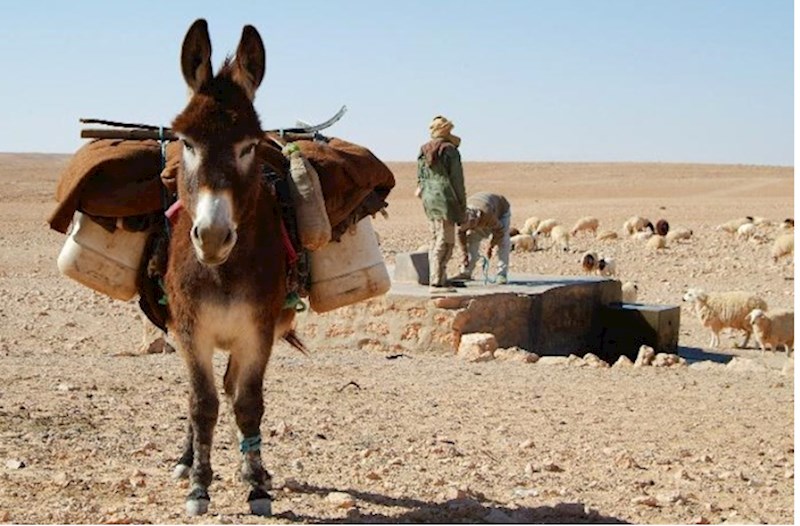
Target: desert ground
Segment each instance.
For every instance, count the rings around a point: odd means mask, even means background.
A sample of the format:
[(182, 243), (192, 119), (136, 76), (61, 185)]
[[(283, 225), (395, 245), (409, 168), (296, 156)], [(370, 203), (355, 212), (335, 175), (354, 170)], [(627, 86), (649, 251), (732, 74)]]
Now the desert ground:
[[(721, 349), (708, 349), (709, 335), (685, 303), (681, 307), (680, 353), (723, 361), (736, 354), (745, 366), (610, 369), (504, 362), (471, 363), (424, 350), (390, 361), (384, 353), (332, 347), (324, 341), (307, 341), (312, 353), (307, 357), (281, 343), (275, 348), (265, 382), (264, 459), (274, 478), (274, 518), (247, 516), (246, 489), (237, 479), (238, 455), (229, 408), (223, 403), (212, 456), (215, 473), (210, 514), (196, 519), (184, 515), (187, 483), (170, 480), (186, 425), (187, 381), (179, 354), (137, 354), (142, 337), (138, 306), (104, 297), (60, 275), (54, 263), (65, 238), (46, 226), (57, 180), (68, 156), (0, 153), (0, 499), (0, 523), (202, 523), (435, 522), (792, 523), (794, 519), (794, 363), (783, 354), (733, 348), (738, 335), (724, 333)], [(511, 273), (579, 275), (578, 257), (590, 247), (618, 260), (618, 279), (637, 282), (640, 302), (679, 305), (685, 288), (698, 285), (710, 291), (745, 290), (761, 295), (774, 308), (794, 306), (793, 256), (774, 264), (769, 253), (779, 222), (794, 215), (792, 167), (665, 164), (465, 163), (468, 193), (484, 190), (506, 194), (512, 205), (512, 224), (520, 228), (526, 216), (554, 217), (568, 227), (582, 215), (598, 216), (601, 229), (620, 231), (626, 217), (639, 215), (694, 229), (694, 238), (654, 252), (628, 238), (600, 243), (585, 235), (572, 240), (570, 253), (549, 249), (512, 255)], [(428, 242), (428, 226), (414, 191), (414, 165), (395, 162), (396, 187), (389, 199), (389, 218), (374, 220), (386, 261)], [(764, 216), (775, 224), (758, 229), (768, 242), (744, 241), (714, 229), (717, 224), (743, 215)], [(221, 354), (215, 363), (221, 376), (225, 360)]]

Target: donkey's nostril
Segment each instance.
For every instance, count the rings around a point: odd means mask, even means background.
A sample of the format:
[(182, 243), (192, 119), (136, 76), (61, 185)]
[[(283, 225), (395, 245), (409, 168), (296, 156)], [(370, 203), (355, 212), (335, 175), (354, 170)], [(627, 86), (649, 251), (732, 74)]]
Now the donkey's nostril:
[(230, 244), (233, 240), (233, 230), (229, 230), (224, 240), (223, 244), (226, 245)]

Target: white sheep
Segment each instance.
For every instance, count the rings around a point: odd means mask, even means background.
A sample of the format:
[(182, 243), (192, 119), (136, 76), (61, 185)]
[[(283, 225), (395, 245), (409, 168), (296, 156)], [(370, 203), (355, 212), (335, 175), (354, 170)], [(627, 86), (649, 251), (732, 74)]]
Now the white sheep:
[(745, 223), (738, 227), (736, 234), (736, 237), (740, 239), (749, 239), (755, 234), (756, 230), (756, 223)]
[(651, 250), (658, 250), (666, 248), (666, 240), (664, 236), (658, 235), (653, 235), (648, 239), (646, 243), (646, 247)]
[(599, 220), (595, 217), (590, 216), (586, 216), (579, 219), (575, 224), (570, 232), (571, 235), (574, 236), (578, 233), (582, 231), (589, 231), (594, 235), (597, 231), (599, 224)]
[(570, 235), (566, 228), (561, 225), (556, 224), (550, 231), (550, 237), (554, 246), (558, 246), (565, 252), (569, 250)]
[(599, 241), (615, 240), (619, 237), (617, 233), (613, 231), (609, 230), (604, 230), (597, 233), (596, 238)]
[(771, 253), (774, 262), (777, 263), (779, 259), (787, 255), (792, 255), (794, 246), (794, 234), (785, 234), (776, 238), (773, 244)]
[(642, 231), (649, 226), (651, 233), (654, 229), (652, 223), (648, 219), (637, 216), (631, 216), (623, 225), (623, 231), (630, 235)]
[(558, 221), (554, 219), (545, 219), (540, 222), (536, 228), (534, 232), (543, 235), (549, 234), (554, 227), (560, 225)]
[(753, 222), (753, 216), (747, 216), (745, 217), (737, 218), (718, 225), (715, 229), (719, 231), (724, 231), (731, 234), (736, 234), (740, 226), (749, 223)]
[(710, 344), (712, 348), (718, 347), (720, 343), (719, 334), (724, 327), (744, 331), (745, 337), (741, 347), (747, 347), (752, 331), (752, 326), (747, 320), (747, 315), (755, 309), (767, 310), (767, 303), (762, 299), (749, 293), (737, 291), (731, 292), (707, 293), (699, 288), (689, 288), (683, 297), (683, 301), (693, 303), (696, 314), (704, 326), (710, 328), (712, 332)]
[(678, 228), (669, 231), (666, 236), (666, 240), (671, 243), (678, 240), (688, 240), (692, 237), (693, 233), (692, 229), (682, 228)]
[(519, 251), (523, 251), (528, 252), (536, 250), (537, 246), (536, 239), (533, 235), (527, 234), (518, 234), (510, 237), (510, 241), (512, 250)]
[(756, 216), (752, 218), (752, 223), (757, 226), (762, 226), (767, 227), (772, 225), (772, 222), (768, 219), (763, 217), (757, 216)]
[(616, 262), (613, 258), (605, 257), (601, 257), (598, 263), (597, 272), (602, 276), (615, 276), (617, 271), (616, 266)]
[(520, 234), (533, 234), (536, 230), (540, 222), (540, 219), (534, 216), (527, 218), (521, 230), (520, 229)]
[(788, 355), (793, 348), (793, 336), (794, 314), (793, 310), (777, 310), (767, 313), (760, 309), (754, 309), (748, 314), (747, 318), (752, 327), (755, 337), (763, 353), (768, 344), (772, 350), (777, 351), (778, 345), (783, 345)]
[(592, 251), (586, 251), (582, 256), (579, 262), (582, 268), (585, 273), (592, 273), (596, 271), (599, 261), (599, 259), (596, 253)]
[(621, 285), (622, 297), (622, 301), (626, 303), (636, 303), (638, 296), (638, 287), (636, 283), (629, 281), (627, 281)]
[(653, 231), (649, 230), (644, 230), (642, 231), (635, 232), (631, 234), (630, 239), (637, 242), (646, 241), (654, 235)]
[(786, 230), (793, 229), (794, 227), (794, 220), (791, 218), (787, 218), (780, 224), (779, 228)]

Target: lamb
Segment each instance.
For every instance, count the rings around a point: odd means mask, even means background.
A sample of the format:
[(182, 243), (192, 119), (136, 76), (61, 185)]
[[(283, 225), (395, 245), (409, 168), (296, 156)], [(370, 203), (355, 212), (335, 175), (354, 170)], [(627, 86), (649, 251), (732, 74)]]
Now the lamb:
[(590, 273), (594, 272), (597, 268), (599, 261), (597, 254), (591, 251), (586, 251), (582, 256), (580, 262), (581, 266), (585, 273)]
[(557, 245), (565, 252), (569, 250), (569, 243), (570, 237), (569, 233), (566, 228), (561, 225), (556, 224), (550, 231), (550, 236), (554, 247)]
[(616, 261), (612, 258), (601, 258), (598, 263), (598, 273), (602, 276), (611, 276), (616, 275)]
[(615, 240), (619, 237), (617, 233), (613, 231), (608, 230), (604, 230), (597, 233), (596, 238), (599, 241)]
[(540, 222), (540, 219), (536, 217), (528, 217), (519, 233), (524, 234), (533, 234), (536, 230)]
[(589, 231), (594, 235), (597, 231), (599, 224), (597, 217), (587, 216), (579, 219), (575, 224), (573, 228), (570, 232), (571, 235), (574, 236), (579, 232), (584, 231)]
[(629, 281), (626, 282), (621, 285), (622, 297), (622, 301), (626, 303), (636, 303), (638, 296), (638, 287), (636, 283)]
[(635, 232), (631, 234), (631, 239), (635, 241), (646, 241), (655, 234), (650, 230), (645, 230), (641, 231)]
[(655, 229), (657, 234), (661, 236), (666, 236), (670, 229), (669, 223), (664, 219), (659, 219), (656, 224)]
[(737, 238), (742, 239), (749, 239), (755, 234), (756, 228), (755, 223), (743, 223), (737, 230), (736, 234)]
[(795, 228), (794, 227), (794, 222), (792, 218), (787, 218), (780, 224), (780, 228), (786, 230)]
[(644, 218), (637, 216), (631, 216), (623, 225), (623, 230), (629, 235), (639, 232), (650, 226), (651, 231), (654, 229), (651, 222)]
[(544, 235), (549, 234), (554, 227), (560, 224), (557, 220), (553, 219), (546, 219), (538, 223), (538, 224), (534, 232), (540, 234)]
[(662, 235), (654, 235), (648, 239), (646, 243), (647, 248), (653, 250), (658, 250), (666, 248), (666, 238)]
[(773, 260), (776, 263), (784, 256), (793, 254), (794, 242), (794, 234), (785, 234), (780, 236), (774, 241), (771, 252)]
[(752, 331), (752, 326), (747, 320), (747, 315), (754, 309), (768, 310), (766, 302), (761, 298), (746, 292), (737, 291), (733, 292), (707, 293), (699, 288), (689, 288), (683, 297), (683, 301), (693, 303), (697, 315), (704, 326), (710, 328), (712, 332), (710, 344), (712, 348), (718, 347), (720, 343), (719, 334), (723, 328), (728, 328), (742, 330), (746, 335), (741, 347), (747, 347)]
[(533, 235), (527, 234), (518, 234), (510, 237), (511, 249), (515, 251), (523, 251), (528, 252), (536, 250), (537, 246), (536, 239)]
[(768, 344), (775, 352), (779, 345), (783, 345), (788, 355), (793, 347), (793, 328), (794, 314), (793, 310), (777, 310), (767, 313), (760, 309), (754, 309), (748, 314), (747, 319), (751, 326), (756, 339), (763, 353)]
[(690, 229), (684, 228), (678, 228), (669, 231), (665, 237), (667, 241), (671, 243), (671, 242), (679, 240), (689, 240), (692, 236), (694, 232)]
[(715, 229), (719, 231), (723, 231), (727, 232), (731, 234), (736, 234), (740, 226), (749, 223), (753, 223), (753, 216), (745, 216), (747, 217), (738, 218), (731, 220), (717, 226)]

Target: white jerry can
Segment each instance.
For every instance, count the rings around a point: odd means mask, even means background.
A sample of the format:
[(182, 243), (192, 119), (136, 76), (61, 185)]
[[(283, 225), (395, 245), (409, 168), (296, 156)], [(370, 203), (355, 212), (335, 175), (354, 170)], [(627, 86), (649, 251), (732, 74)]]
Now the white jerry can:
[(312, 309), (319, 313), (325, 312), (384, 294), (390, 289), (391, 281), (377, 241), (370, 217), (366, 217), (356, 224), (354, 231), (346, 231), (341, 237), (340, 242), (331, 241), (319, 249), (309, 253), (311, 285), (309, 295), (309, 302)]
[(138, 293), (136, 284), (138, 271), (147, 239), (147, 232), (130, 232), (118, 227), (114, 232), (109, 232), (86, 215), (76, 211), (70, 232), (56, 262), (60, 272), (86, 286), (116, 299), (129, 300)]

